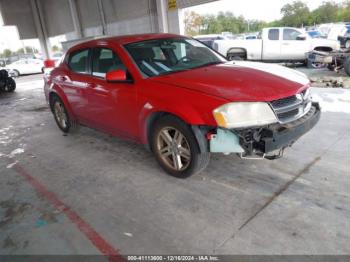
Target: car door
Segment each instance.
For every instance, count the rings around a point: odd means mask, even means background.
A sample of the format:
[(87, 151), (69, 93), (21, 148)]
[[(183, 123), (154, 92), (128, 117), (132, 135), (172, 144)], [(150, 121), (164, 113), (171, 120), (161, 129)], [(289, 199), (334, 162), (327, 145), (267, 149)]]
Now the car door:
[(262, 52), (262, 60), (280, 60), (281, 51), (280, 30), (279, 28), (272, 28), (268, 30), (267, 35), (263, 41)]
[(87, 86), (87, 93), (88, 107), (86, 112), (89, 117), (89, 121), (95, 128), (100, 129), (112, 134), (133, 138), (136, 136), (136, 129), (137, 117), (135, 112), (136, 110), (136, 89), (134, 85), (131, 81), (127, 82), (110, 83), (106, 81), (106, 74), (111, 71), (118, 70), (127, 70), (127, 69), (115, 51), (110, 48), (104, 47), (93, 48), (92, 59), (92, 77)]
[(11, 69), (18, 71), (21, 74), (26, 74), (30, 73), (30, 71), (28, 67), (28, 61), (26, 60), (20, 60), (15, 62), (14, 62), (12, 66), (11, 64)]
[(87, 94), (88, 84), (91, 80), (89, 61), (90, 61), (90, 52), (91, 52), (89, 48), (82, 48), (84, 49), (77, 50), (71, 53), (68, 57), (67, 68), (61, 72), (61, 74), (58, 78), (59, 84), (63, 89), (74, 115), (78, 119), (81, 124), (89, 125), (89, 118), (87, 114), (88, 106)]
[(30, 69), (31, 73), (41, 73), (43, 68), (43, 62), (41, 60), (37, 59), (29, 59), (28, 61), (28, 65)]
[[(284, 60), (305, 60), (306, 56), (305, 57), (306, 52), (310, 51), (310, 43), (311, 43), (306, 36), (306, 34), (304, 35), (300, 31), (290, 28), (283, 29), (281, 52), (281, 58)], [(300, 37), (302, 35), (305, 37)]]

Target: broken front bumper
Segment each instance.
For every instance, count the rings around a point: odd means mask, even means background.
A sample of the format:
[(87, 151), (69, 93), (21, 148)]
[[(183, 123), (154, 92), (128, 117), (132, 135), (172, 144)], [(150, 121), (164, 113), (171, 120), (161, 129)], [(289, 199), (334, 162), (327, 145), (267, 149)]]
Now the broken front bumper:
[(210, 152), (231, 153), (238, 153), (245, 157), (254, 156), (265, 156), (268, 158), (268, 154), (273, 154), (277, 151), (283, 151), (285, 148), (290, 146), (302, 136), (310, 130), (316, 125), (320, 118), (321, 111), (318, 103), (313, 103), (309, 112), (301, 118), (286, 124), (276, 124), (260, 128), (253, 128), (237, 130), (228, 130), (218, 129), (216, 134), (210, 140)]

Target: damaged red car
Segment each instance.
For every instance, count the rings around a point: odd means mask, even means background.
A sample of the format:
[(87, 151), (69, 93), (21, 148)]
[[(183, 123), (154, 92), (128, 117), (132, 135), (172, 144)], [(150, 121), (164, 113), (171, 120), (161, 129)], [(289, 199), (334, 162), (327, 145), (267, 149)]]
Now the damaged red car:
[(202, 171), (208, 165), (211, 153), (235, 153), (244, 158), (258, 158), (275, 159), (282, 156), (284, 150), (315, 126), (320, 117), (320, 106), (311, 100), (309, 88), (309, 81), (305, 75), (291, 69), (276, 65), (240, 61), (230, 62), (216, 52), (194, 39), (172, 34), (148, 34), (146, 35), (122, 36), (92, 40), (75, 46), (68, 50), (61, 62), (45, 79), (45, 94), (58, 126), (63, 132), (68, 133), (81, 124), (115, 136), (133, 140), (147, 146), (154, 154), (157, 161), (166, 172), (176, 177), (183, 178)]

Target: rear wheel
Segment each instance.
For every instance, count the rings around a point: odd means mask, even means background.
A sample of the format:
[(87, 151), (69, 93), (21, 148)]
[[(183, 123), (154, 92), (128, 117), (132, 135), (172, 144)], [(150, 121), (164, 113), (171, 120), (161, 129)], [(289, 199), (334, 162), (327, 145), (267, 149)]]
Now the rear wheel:
[(246, 54), (244, 53), (230, 53), (227, 55), (227, 59), (230, 61), (239, 61), (246, 60)]
[(16, 88), (16, 83), (14, 79), (12, 78), (7, 78), (5, 87), (5, 91), (8, 92), (14, 92)]
[(350, 49), (350, 40), (347, 40), (345, 44), (345, 47), (348, 49)]
[(151, 147), (158, 162), (167, 173), (178, 178), (186, 178), (194, 174), (201, 172), (208, 165), (210, 157), (210, 152), (200, 152), (197, 141), (190, 127), (178, 118), (171, 116), (162, 117), (156, 124), (152, 136)]

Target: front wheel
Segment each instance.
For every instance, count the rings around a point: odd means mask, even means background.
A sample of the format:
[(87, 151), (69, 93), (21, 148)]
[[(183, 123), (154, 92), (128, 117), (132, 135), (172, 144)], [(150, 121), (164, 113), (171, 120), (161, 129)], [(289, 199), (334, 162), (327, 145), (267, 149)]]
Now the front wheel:
[(64, 104), (61, 99), (57, 96), (53, 96), (50, 105), (56, 122), (58, 126), (64, 133), (68, 133), (77, 130), (78, 124), (70, 118), (67, 110)]
[(350, 56), (346, 58), (344, 62), (344, 69), (348, 76), (350, 76)]
[(210, 156), (209, 152), (200, 152), (197, 140), (189, 126), (178, 118), (171, 116), (162, 117), (156, 124), (152, 135), (151, 148), (158, 162), (167, 173), (178, 178), (186, 178), (192, 175), (200, 172), (205, 169), (209, 162)]

